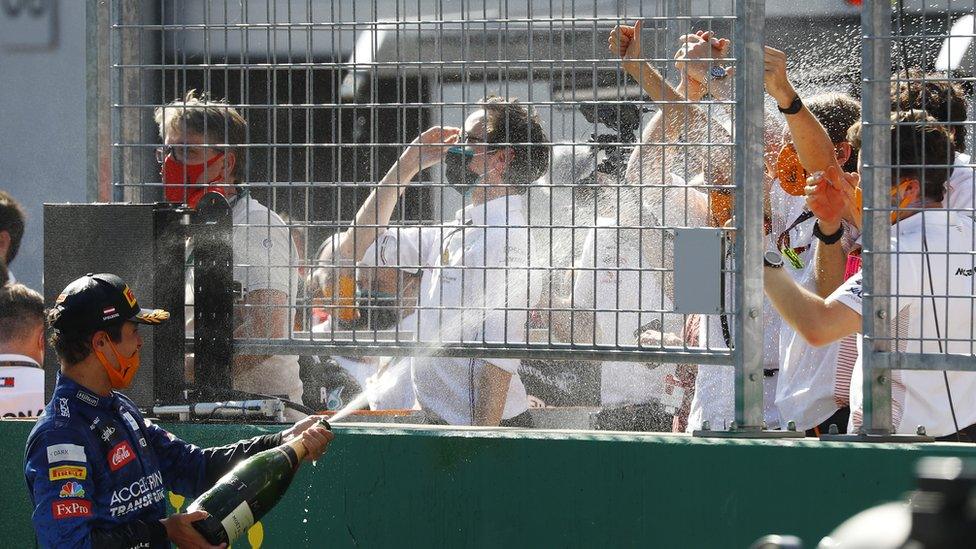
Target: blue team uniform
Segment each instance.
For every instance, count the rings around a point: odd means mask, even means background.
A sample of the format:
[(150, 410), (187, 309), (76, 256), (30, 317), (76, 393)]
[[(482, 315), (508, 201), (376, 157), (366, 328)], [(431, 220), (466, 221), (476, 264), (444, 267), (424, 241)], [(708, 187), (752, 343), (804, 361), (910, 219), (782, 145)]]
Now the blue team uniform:
[(158, 520), (166, 517), (166, 490), (193, 498), (205, 491), (242, 459), (281, 443), (281, 434), (260, 436), (228, 446), (203, 449), (183, 441), (143, 417), (131, 400), (116, 391), (106, 398), (96, 395), (62, 375), (58, 380), (53, 397), (28, 438), (26, 452), (25, 475), (33, 506), (33, 523), (42, 547), (169, 547), (164, 528)]

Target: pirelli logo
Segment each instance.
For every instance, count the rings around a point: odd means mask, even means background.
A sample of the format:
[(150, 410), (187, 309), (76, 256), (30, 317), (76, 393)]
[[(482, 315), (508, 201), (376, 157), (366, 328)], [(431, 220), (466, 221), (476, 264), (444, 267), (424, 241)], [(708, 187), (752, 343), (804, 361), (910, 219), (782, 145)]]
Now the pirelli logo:
[(87, 477), (87, 467), (65, 465), (67, 466), (63, 466), (51, 467), (49, 470), (49, 479), (52, 481), (58, 481), (68, 479), (76, 479), (85, 480)]

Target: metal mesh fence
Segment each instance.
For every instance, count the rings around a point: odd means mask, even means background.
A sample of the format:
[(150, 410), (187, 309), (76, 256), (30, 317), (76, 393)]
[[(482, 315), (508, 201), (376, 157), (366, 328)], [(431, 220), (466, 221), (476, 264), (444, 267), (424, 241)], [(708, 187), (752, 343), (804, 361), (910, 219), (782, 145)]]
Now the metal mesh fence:
[(972, 76), (973, 2), (949, 1), (932, 4), (896, 2), (892, 7), (871, 7), (865, 36), (864, 95), (862, 185), (865, 195), (863, 250), (865, 335), (863, 347), (864, 427), (867, 431), (913, 433), (919, 425), (938, 435), (955, 432), (975, 422), (969, 410), (975, 374), (958, 370), (973, 370), (976, 361), (973, 320), (976, 315), (976, 287), (973, 280), (974, 242), (971, 228), (976, 206), (973, 200), (972, 127)]
[[(732, 215), (736, 49), (734, 6), (728, 2), (542, 2), (270, 1), (256, 2), (160, 2), (153, 6), (112, 3), (112, 148), (114, 197), (137, 201), (195, 201), (205, 189), (227, 193), (233, 214), (236, 343), (239, 352), (258, 356), (329, 355), (369, 372), (395, 356), (411, 356), (415, 367), (432, 355), (491, 359), (516, 375), (520, 364), (550, 385), (555, 376), (583, 378), (581, 366), (561, 361), (647, 362), (659, 394), (675, 372), (674, 362), (730, 363), (733, 319), (731, 245), (715, 230), (707, 252), (716, 257), (706, 314), (694, 319), (711, 338), (685, 338), (693, 306), (676, 304), (674, 271), (676, 228), (722, 226)], [(697, 30), (716, 34), (735, 43), (720, 54), (679, 37)], [(607, 50), (612, 30), (620, 24), (630, 52)], [(188, 318), (192, 318), (192, 292), (188, 291)], [(634, 20), (644, 27), (632, 37)]]
[[(790, 74), (804, 99), (824, 90), (863, 92), (864, 284), (865, 312), (865, 368), (970, 368), (975, 328), (952, 318), (973, 318), (972, 247), (947, 255), (948, 236), (922, 239), (924, 250), (886, 249), (893, 211), (916, 212), (917, 204), (892, 204), (883, 181), (915, 166), (896, 167), (888, 149), (892, 87), (970, 85), (970, 29), (960, 17), (973, 2), (839, 7), (830, 2), (662, 1), (310, 1), (161, 1), (149, 4), (108, 3), (110, 47), (100, 62), (110, 71), (111, 88), (93, 101), (109, 117), (95, 129), (110, 136), (92, 164), (110, 175), (110, 196), (124, 200), (189, 202), (207, 189), (225, 193), (233, 213), (236, 349), (253, 363), (235, 361), (235, 381), (252, 392), (285, 394), (326, 405), (333, 393), (309, 394), (299, 361), (334, 362), (358, 389), (378, 381), (377, 372), (410, 370), (444, 399), (471, 400), (463, 417), (433, 417), (448, 422), (475, 422), (477, 393), (496, 382), (556, 406), (664, 403), (669, 412), (709, 395), (680, 364), (703, 365), (721, 372), (717, 398), (730, 401), (724, 420), (759, 428), (782, 357), (778, 315), (762, 297), (762, 247), (793, 251), (802, 266), (812, 260), (810, 233), (797, 225), (803, 198), (785, 196), (761, 168), (774, 173), (784, 126), (763, 89), (763, 43), (788, 51)], [(866, 375), (865, 427), (885, 430), (890, 423), (889, 396), (895, 375)], [(891, 324), (886, 311), (901, 298), (913, 300), (915, 319), (931, 316), (937, 327)], [(972, 180), (971, 138), (937, 160)], [(972, 194), (919, 216), (973, 215)], [(916, 280), (887, 280), (890, 265), (919, 257)], [(895, 128), (927, 127), (932, 122), (900, 119)], [(193, 243), (188, 242), (187, 275), (192, 286)], [(484, 363), (505, 373), (499, 380), (485, 374)], [(952, 120), (957, 138), (970, 123)], [(937, 95), (921, 95), (923, 111)]]

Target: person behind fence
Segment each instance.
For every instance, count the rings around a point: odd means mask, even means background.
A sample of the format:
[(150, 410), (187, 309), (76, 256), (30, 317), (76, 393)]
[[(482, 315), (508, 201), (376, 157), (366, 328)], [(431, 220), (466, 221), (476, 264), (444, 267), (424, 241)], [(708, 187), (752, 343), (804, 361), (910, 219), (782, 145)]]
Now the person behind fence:
[(945, 207), (964, 215), (976, 218), (976, 166), (973, 166), (971, 156), (965, 153), (967, 133), (967, 94), (960, 83), (949, 79), (949, 75), (942, 73), (925, 73), (915, 70), (910, 72), (907, 79), (895, 79), (892, 83), (892, 110), (902, 111), (916, 109), (924, 110), (938, 121), (946, 125), (952, 135), (953, 155), (951, 159), (946, 158), (946, 163), (953, 166), (946, 187)]
[[(804, 204), (803, 196), (807, 174), (825, 170), (831, 166), (849, 171), (856, 170), (858, 149), (847, 139), (848, 130), (860, 119), (860, 106), (852, 97), (838, 93), (822, 93), (802, 100), (788, 77), (786, 53), (767, 46), (765, 60), (767, 90), (788, 123), (774, 165), (767, 167), (767, 171), (774, 173), (779, 184), (772, 189), (774, 194), (789, 193), (791, 203), (802, 208), (789, 214), (794, 218), (783, 232), (767, 235), (766, 249), (779, 251), (789, 260), (785, 267), (797, 282), (822, 297), (826, 297), (844, 281), (842, 275), (829, 278), (815, 275), (822, 271), (813, 250), (814, 246), (824, 235), (815, 229), (815, 217)], [(810, 346), (788, 323), (784, 323), (770, 301), (766, 298), (764, 314), (775, 320), (773, 337), (778, 337), (779, 369), (775, 395), (775, 404), (781, 416), (811, 436), (818, 436), (835, 424), (841, 433), (845, 432), (849, 417), (848, 386), (854, 363), (856, 342), (850, 338), (819, 347)], [(854, 238), (845, 238), (838, 247), (846, 254), (855, 249)], [(854, 235), (854, 223), (845, 219), (849, 236)]]
[[(642, 221), (633, 186), (621, 186), (615, 175), (597, 172), (593, 156), (569, 147), (556, 149), (550, 174), (552, 185), (577, 183), (592, 171), (597, 187), (576, 189), (568, 204), (563, 204), (557, 192), (554, 209), (560, 208), (563, 214), (553, 211), (552, 226), (569, 226), (581, 219), (592, 226), (573, 230), (564, 240), (579, 243), (579, 250), (571, 250), (575, 257), (562, 280), (554, 281), (553, 287), (563, 290), (543, 298), (541, 310), (552, 308), (548, 324), (555, 339), (566, 343), (636, 349), (641, 327), (680, 332), (680, 315), (662, 313), (673, 309), (669, 295), (665, 293), (665, 274), (654, 267), (660, 265), (660, 229), (641, 227), (655, 224), (646, 217)], [(553, 380), (540, 387), (553, 394), (552, 400), (569, 397), (586, 400), (591, 386), (596, 386), (601, 410), (596, 418), (597, 429), (604, 430), (649, 431), (670, 431), (674, 411), (682, 402), (682, 390), (669, 390), (668, 378), (675, 375), (675, 364), (612, 360), (595, 364), (572, 362), (563, 367), (539, 361), (528, 365), (527, 379)], [(598, 375), (598, 386), (588, 380)]]
[(44, 407), (44, 374), (43, 367), (45, 346), (44, 329), (45, 308), (41, 295), (21, 284), (0, 285), (0, 417), (39, 417)]
[[(448, 154), (448, 148), (463, 140), (464, 146), (452, 152), (446, 169), (448, 182), (464, 196), (465, 207), (443, 226), (433, 227), (435, 239), (421, 259), (422, 275), (415, 323), (405, 329), (417, 333), (417, 340), (432, 352), (444, 344), (515, 344), (527, 342), (527, 309), (539, 302), (541, 284), (530, 283), (528, 256), (529, 234), (524, 215), (523, 192), (549, 168), (550, 144), (537, 116), (516, 100), (490, 96), (481, 101), (477, 110), (465, 119), (464, 129), (438, 126), (427, 130), (405, 150), (359, 211), (345, 241), (351, 250), (342, 252), (347, 257), (361, 257), (388, 224), (402, 190), (419, 172), (440, 163)], [(431, 424), (527, 426), (531, 421), (525, 388), (518, 374), (519, 359), (430, 357), (424, 352), (413, 358), (412, 375), (419, 403)]]
[[(699, 190), (707, 184), (703, 176), (693, 178), (687, 186), (676, 172), (685, 166), (711, 166), (716, 173), (723, 170), (718, 166), (730, 162), (722, 147), (702, 147), (693, 145), (707, 139), (715, 143), (731, 143), (729, 134), (713, 115), (687, 103), (700, 100), (706, 91), (695, 80), (688, 78), (687, 65), (709, 62), (700, 59), (716, 57), (729, 43), (714, 37), (710, 32), (682, 37), (676, 63), (681, 78), (677, 87), (672, 87), (651, 64), (643, 60), (641, 39), (642, 21), (637, 21), (634, 26), (618, 25), (609, 33), (608, 46), (612, 54), (620, 57), (624, 71), (639, 84), (651, 101), (658, 103), (658, 110), (643, 130), (640, 141), (628, 161), (625, 173), (626, 181), (636, 189), (643, 222), (663, 227), (713, 225), (709, 217), (709, 198)], [(644, 265), (667, 273), (662, 283), (667, 301), (673, 299), (673, 238), (658, 230), (657, 242), (646, 247), (657, 255), (643, 258)], [(682, 318), (678, 318), (678, 325), (642, 326), (640, 344), (645, 347), (684, 346)], [(689, 379), (690, 368), (679, 364), (676, 376), (669, 377), (666, 391), (672, 393), (683, 393), (682, 403), (673, 420), (673, 425), (683, 427), (692, 398), (693, 376)], [(663, 147), (649, 144), (668, 144)]]
[(322, 456), (334, 436), (312, 415), (284, 431), (244, 440), (230, 445), (203, 449), (183, 441), (143, 417), (134, 402), (119, 392), (129, 387), (140, 366), (141, 338), (138, 327), (160, 325), (170, 317), (165, 310), (141, 308), (132, 290), (116, 274), (87, 274), (70, 283), (58, 296), (48, 316), (50, 330), (49, 343), (59, 357), (60, 369), (52, 398), (27, 439), (25, 473), (33, 510), (32, 519), (39, 544), (44, 547), (167, 547), (172, 543), (182, 547), (210, 547), (191, 524), (207, 516), (205, 511), (167, 515), (167, 490), (194, 499), (242, 460), (304, 432), (303, 440), (311, 461)]
[[(677, 88), (672, 88), (650, 64), (640, 61), (640, 25), (639, 21), (634, 27), (618, 26), (610, 35), (610, 49), (624, 60), (623, 68), (637, 81), (652, 100), (660, 102), (660, 109), (643, 132), (642, 142), (633, 153), (627, 168), (628, 181), (641, 187), (642, 201), (649, 204), (648, 211), (664, 227), (725, 226), (731, 216), (732, 196), (727, 187), (731, 182), (730, 147), (698, 146), (698, 142), (731, 143), (730, 136), (711, 108), (684, 105), (686, 101), (698, 102), (708, 93), (720, 100), (730, 93), (733, 68), (722, 66), (720, 60), (728, 54), (732, 43), (705, 30), (681, 37), (681, 46), (675, 56), (681, 79)], [(674, 420), (674, 429), (695, 430), (707, 422), (713, 426), (727, 425), (734, 413), (732, 368), (711, 366), (702, 371), (681, 366), (675, 383), (693, 391)], [(775, 160), (782, 147), (782, 134), (778, 122), (767, 116), (764, 138), (768, 178), (763, 183), (766, 236), (790, 230), (792, 221), (799, 218), (802, 199), (788, 195), (777, 183)], [(730, 346), (732, 334), (726, 318), (710, 316), (688, 315), (683, 331), (667, 333), (652, 329), (642, 333), (641, 342), (647, 346), (679, 342), (695, 347), (714, 349)], [(780, 416), (774, 402), (779, 362), (778, 325), (776, 315), (764, 316), (765, 339), (763, 352), (764, 362), (765, 423), (771, 428), (779, 427)], [(687, 181), (676, 173), (683, 166), (697, 166), (701, 169), (686, 175)], [(662, 173), (667, 174), (664, 184), (653, 184)], [(663, 147), (646, 145), (650, 143), (666, 143)], [(726, 303), (732, 298), (727, 290)]]
[[(420, 249), (427, 250), (433, 241), (434, 231), (421, 227), (390, 227), (355, 261), (356, 309), (347, 322), (341, 318), (333, 300), (324, 300), (333, 307), (316, 308), (320, 321), (313, 325), (312, 332), (334, 335), (335, 331), (355, 329), (368, 333), (371, 329), (391, 333), (400, 341), (412, 341), (412, 334), (405, 329), (413, 320), (409, 318), (414, 312), (422, 274), (419, 261)], [(346, 375), (328, 375), (331, 385), (322, 388), (322, 398), (328, 397), (329, 410), (366, 389), (372, 389), (392, 361), (403, 360), (410, 361), (409, 357), (398, 358), (379, 356), (345, 357), (336, 355), (328, 358)], [(334, 284), (339, 270), (343, 269), (338, 259), (343, 240), (349, 233), (340, 232), (325, 240), (317, 253), (317, 263), (308, 283), (313, 296), (335, 295), (326, 289)], [(405, 375), (391, 380), (393, 385), (381, 391), (369, 390), (367, 402), (371, 410), (414, 409), (416, 399), (410, 376)], [(427, 237), (427, 243), (420, 243), (421, 236)], [(306, 380), (306, 394), (310, 390)]]
[[(887, 316), (897, 352), (969, 355), (970, 339), (976, 325), (972, 314), (974, 258), (976, 252), (976, 222), (966, 216), (941, 210), (949, 171), (944, 159), (951, 158), (953, 147), (950, 132), (924, 111), (891, 113), (891, 172), (881, 191), (887, 193), (891, 202), (890, 312)], [(976, 442), (976, 372), (891, 370), (891, 422), (896, 433), (915, 434), (918, 426), (939, 439)], [(765, 292), (788, 323), (813, 345), (824, 345), (860, 331), (862, 320), (863, 273), (859, 271), (825, 300), (798, 285), (782, 268), (782, 261), (773, 254), (765, 255)], [(817, 217), (818, 231), (827, 236), (817, 247), (834, 247), (843, 228), (840, 220), (850, 212), (860, 213), (857, 190), (860, 177), (834, 169), (807, 180), (808, 205)], [(857, 359), (851, 383), (849, 432), (859, 431), (863, 424), (861, 355)], [(863, 133), (859, 123), (851, 129), (849, 140), (857, 145)], [(843, 270), (841, 259), (824, 269)]]
[[(234, 338), (287, 338), (294, 321), (295, 305), (299, 284), (297, 268), (289, 267), (299, 256), (287, 226), (276, 213), (251, 197), (245, 183), (247, 175), (247, 156), (243, 147), (247, 136), (247, 123), (241, 114), (224, 101), (216, 101), (191, 89), (184, 98), (155, 109), (155, 118), (164, 146), (157, 150), (157, 159), (160, 163), (164, 195), (167, 200), (194, 208), (207, 191), (219, 192), (228, 199), (232, 213), (233, 280), (240, 285), (241, 294), (235, 304)], [(237, 354), (231, 368), (233, 389), (250, 393), (277, 395), (299, 403), (303, 397), (297, 355), (245, 355)], [(186, 304), (193, 304), (193, 263), (188, 259), (186, 277)], [(192, 309), (186, 314), (188, 330), (192, 330)], [(287, 415), (295, 419), (295, 414), (289, 409)], [(187, 247), (192, 255), (192, 241)]]
[(6, 191), (0, 190), (0, 267), (4, 272), (7, 282), (12, 283), (16, 282), (16, 278), (10, 270), (10, 265), (17, 256), (25, 228), (26, 215), (21, 205)]

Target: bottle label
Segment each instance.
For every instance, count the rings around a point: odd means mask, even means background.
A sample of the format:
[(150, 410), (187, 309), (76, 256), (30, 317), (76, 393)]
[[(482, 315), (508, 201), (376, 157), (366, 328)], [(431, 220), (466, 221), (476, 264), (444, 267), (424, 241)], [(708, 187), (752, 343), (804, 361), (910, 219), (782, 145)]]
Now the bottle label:
[(287, 458), (292, 469), (294, 469), (298, 466), (299, 462), (296, 452), (293, 448), (286, 444), (278, 447), (278, 448)]
[(221, 522), (228, 536), (228, 540), (235, 540), (245, 533), (254, 523), (254, 518), (251, 510), (246, 501), (239, 504), (235, 509), (224, 518)]

